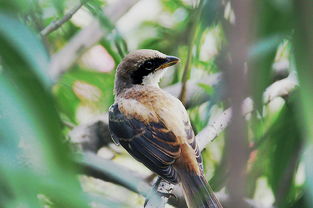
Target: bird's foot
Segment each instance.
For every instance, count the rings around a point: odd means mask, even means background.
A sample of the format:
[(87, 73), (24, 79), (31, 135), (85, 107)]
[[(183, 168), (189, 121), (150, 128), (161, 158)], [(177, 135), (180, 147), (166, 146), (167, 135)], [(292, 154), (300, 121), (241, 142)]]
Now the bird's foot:
[(174, 185), (164, 180), (161, 180), (156, 188), (158, 189), (156, 190), (161, 196), (162, 197), (170, 198), (171, 197), (175, 197), (175, 198), (177, 197), (173, 194), (172, 193), (173, 187)]
[(169, 198), (173, 197), (173, 198), (177, 199), (176, 195), (172, 193), (164, 192), (158, 192), (158, 194), (162, 197)]

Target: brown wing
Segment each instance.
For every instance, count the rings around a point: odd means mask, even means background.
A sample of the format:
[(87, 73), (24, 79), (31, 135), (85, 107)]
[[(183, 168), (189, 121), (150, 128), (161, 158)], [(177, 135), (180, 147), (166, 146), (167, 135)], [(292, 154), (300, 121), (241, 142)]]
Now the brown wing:
[(175, 135), (170, 131), (166, 127), (161, 121), (157, 122), (144, 122), (134, 118), (128, 118), (118, 109), (118, 103), (111, 106), (109, 114), (109, 128), (112, 136), (115, 141), (120, 143), (131, 155), (151, 170), (163, 178), (173, 183), (178, 183), (178, 178), (176, 172), (172, 165), (179, 156), (180, 154), (180, 146), (177, 144)]
[(189, 122), (185, 122), (185, 129), (187, 137), (188, 144), (191, 146), (195, 153), (196, 158), (202, 172), (203, 172), (203, 164), (202, 160), (201, 153), (197, 144), (196, 141), (194, 133), (192, 127)]

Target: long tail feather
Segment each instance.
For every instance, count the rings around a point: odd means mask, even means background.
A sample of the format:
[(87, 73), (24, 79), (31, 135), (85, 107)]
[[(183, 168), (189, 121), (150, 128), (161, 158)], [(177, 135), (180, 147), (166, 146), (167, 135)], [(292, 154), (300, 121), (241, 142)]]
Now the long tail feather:
[(220, 203), (217, 199), (208, 183), (204, 177), (185, 171), (181, 172), (180, 171), (180, 175), (181, 183), (183, 188), (186, 201), (189, 208), (222, 208), (221, 204)]

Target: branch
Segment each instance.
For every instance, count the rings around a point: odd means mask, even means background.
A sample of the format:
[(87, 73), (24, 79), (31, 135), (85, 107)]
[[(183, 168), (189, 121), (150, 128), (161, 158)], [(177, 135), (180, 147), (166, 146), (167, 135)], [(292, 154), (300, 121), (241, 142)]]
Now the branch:
[[(186, 83), (186, 88), (185, 93), (186, 97), (184, 105), (187, 109), (201, 104), (209, 100), (210, 97), (206, 91), (198, 85), (201, 83), (214, 87), (219, 85), (221, 82), (221, 77), (222, 77), (220, 73), (215, 73), (217, 74), (212, 74), (203, 78), (204, 79), (196, 80), (188, 80)], [(182, 87), (182, 83), (179, 83), (165, 88), (164, 90), (168, 92), (177, 98), (181, 97), (180, 96), (181, 91)]]
[[(229, 108), (224, 111), (213, 118), (211, 118), (207, 126), (200, 132), (198, 134), (196, 138), (201, 152), (205, 146), (216, 138), (228, 125), (231, 118), (232, 110), (233, 109)], [(270, 103), (279, 97), (283, 97), (290, 94), (298, 85), (295, 75), (291, 73), (288, 77), (281, 80), (275, 82), (268, 87), (265, 91), (263, 97), (263, 101), (265, 105)], [(250, 114), (254, 111), (252, 98), (247, 97), (242, 103), (242, 114), (244, 117)]]
[(99, 179), (117, 184), (127, 188), (128, 189), (135, 192), (147, 197), (151, 191), (150, 185), (144, 181), (144, 177), (133, 171), (129, 170), (129, 169), (115, 163), (110, 160), (106, 160), (101, 158), (95, 154), (90, 152), (77, 155), (74, 162), (79, 167), (81, 172), (85, 174)]
[[(111, 182), (118, 185), (122, 186), (147, 198), (151, 200), (148, 201), (154, 201), (154, 204), (158, 204), (158, 206), (150, 206), (146, 205), (145, 207), (154, 208), (161, 208), (165, 206), (160, 206), (159, 199), (160, 195), (156, 191), (151, 192), (151, 186), (145, 182), (145, 177), (129, 169), (115, 163), (109, 160), (106, 160), (101, 158), (95, 154), (89, 152), (77, 156), (74, 161), (77, 166), (78, 166), (81, 173), (104, 181)], [(172, 200), (170, 200), (170, 204), (177, 207), (182, 208), (186, 207), (183, 195), (179, 186), (177, 185), (173, 188), (173, 185), (168, 186), (168, 183), (164, 183), (164, 180), (160, 180), (156, 183), (161, 185), (157, 187), (161, 187), (158, 191), (166, 194), (167, 189), (175, 189), (173, 192), (177, 198)], [(227, 205), (229, 198), (226, 194), (217, 193), (216, 195), (223, 205)], [(252, 208), (268, 208), (260, 206), (258, 202), (250, 199), (246, 199), (245, 202)], [(167, 197), (162, 196), (163, 200), (167, 201)], [(165, 204), (167, 202), (163, 202)]]
[(180, 93), (179, 98), (184, 105), (186, 101), (186, 92), (187, 88), (186, 84), (188, 79), (189, 79), (191, 70), (192, 54), (193, 48), (193, 43), (195, 38), (196, 32), (196, 28), (198, 21), (199, 23), (198, 19), (200, 16), (200, 11), (202, 3), (201, 1), (201, 3), (198, 7), (193, 10), (191, 17), (192, 23), (193, 21), (191, 28), (189, 32), (188, 49), (186, 62), (184, 68), (182, 79), (182, 84)]
[(77, 5), (68, 11), (63, 18), (52, 22), (40, 32), (41, 37), (42, 36), (46, 36), (52, 32), (56, 30), (60, 27), (66, 22), (70, 20), (75, 13), (89, 0), (83, 0), (79, 2), (81, 3)]
[(155, 200), (149, 200), (151, 199), (147, 198), (144, 205), (144, 208), (163, 208), (168, 202), (170, 196), (174, 196), (175, 198), (175, 195), (171, 194), (172, 191), (174, 187), (174, 185), (169, 183), (160, 177), (157, 177), (157, 180), (155, 184), (153, 185), (152, 190), (157, 193), (158, 193), (159, 197), (159, 199)]
[[(232, 108), (227, 109), (211, 119), (206, 127), (201, 131), (197, 134), (196, 138), (200, 151), (201, 151), (221, 133), (228, 125), (231, 119), (232, 113)], [(269, 104), (277, 98), (283, 96), (290, 94), (295, 88), (298, 84), (294, 74), (290, 74), (287, 78), (275, 82), (267, 88), (264, 94), (264, 104)], [(168, 192), (168, 194), (174, 194), (179, 200), (171, 200), (170, 198), (170, 203), (175, 205), (180, 208), (185, 206), (183, 195), (180, 187), (175, 186), (173, 189)], [(253, 112), (254, 108), (253, 107), (253, 102), (251, 98), (246, 98), (242, 103), (242, 116), (244, 117), (248, 115)], [(246, 207), (257, 208), (262, 207), (257, 203), (253, 203), (250, 201), (245, 200), (243, 203), (245, 203)], [(164, 199), (160, 200), (163, 204)], [(154, 206), (155, 207), (159, 206)]]
[(285, 78), (275, 82), (266, 89), (263, 96), (263, 100), (265, 104), (267, 104), (274, 100), (274, 98), (278, 97), (282, 97), (286, 96), (292, 91), (293, 91), (298, 84), (298, 81), (296, 77), (295, 72), (291, 72), (288, 76), (288, 77)]
[[(82, 54), (85, 51), (99, 41), (104, 36), (111, 32), (107, 29), (102, 27), (98, 19), (96, 19), (91, 22), (89, 26), (86, 27), (76, 34), (69, 42), (66, 46), (57, 53), (52, 56), (52, 59), (50, 64), (49, 71), (50, 76), (53, 80), (57, 80), (59, 76), (69, 69)], [(111, 6), (105, 8), (104, 12), (108, 17), (112, 23), (116, 23), (119, 18), (124, 14), (135, 4), (140, 0), (119, 0)]]
[(109, 130), (108, 123), (108, 114), (106, 113), (101, 115), (100, 115), (93, 120), (88, 123), (84, 124), (74, 127), (70, 133), (68, 135), (72, 143), (84, 151), (86, 151), (97, 152), (101, 147), (106, 146), (111, 143), (112, 143), (112, 141)]

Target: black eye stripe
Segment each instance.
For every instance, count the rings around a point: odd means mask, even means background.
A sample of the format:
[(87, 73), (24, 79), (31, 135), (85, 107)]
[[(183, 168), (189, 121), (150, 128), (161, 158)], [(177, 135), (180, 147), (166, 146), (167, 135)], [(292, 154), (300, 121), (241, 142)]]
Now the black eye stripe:
[(154, 64), (150, 61), (146, 61), (148, 62), (145, 62), (145, 66), (148, 67), (152, 67), (153, 65)]
[(157, 58), (149, 60), (146, 61), (142, 64), (141, 65), (139, 68), (143, 68), (154, 69), (158, 68), (161, 64), (165, 63), (166, 61), (165, 59)]
[(145, 62), (141, 64), (137, 70), (133, 72), (131, 76), (134, 85), (135, 84), (141, 84), (144, 76), (146, 76), (152, 72), (167, 61), (166, 59), (158, 58), (153, 58), (155, 59), (150, 59), (145, 61)]

